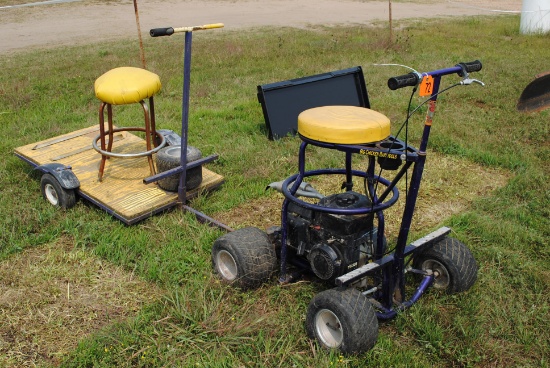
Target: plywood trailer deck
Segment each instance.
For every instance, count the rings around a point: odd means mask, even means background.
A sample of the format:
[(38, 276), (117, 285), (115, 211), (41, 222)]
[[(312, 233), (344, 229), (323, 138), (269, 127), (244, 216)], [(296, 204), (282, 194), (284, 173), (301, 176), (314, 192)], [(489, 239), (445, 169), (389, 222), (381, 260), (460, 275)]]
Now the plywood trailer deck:
[[(92, 148), (92, 141), (99, 133), (99, 126), (95, 125), (63, 135), (16, 148), (15, 153), (18, 157), (35, 167), (51, 163), (59, 163), (70, 167), (80, 182), (80, 186), (77, 190), (78, 195), (103, 209), (126, 224), (133, 224), (150, 216), (170, 208), (178, 204), (178, 193), (163, 190), (156, 183), (144, 184), (143, 179), (150, 175), (147, 157), (129, 158), (108, 158), (102, 182), (98, 181), (98, 171), (102, 155)], [(129, 132), (124, 131), (115, 134), (114, 139), (113, 152), (122, 153), (141, 152), (145, 146), (145, 140)], [(186, 199), (192, 198), (202, 192), (212, 190), (220, 186), (224, 181), (223, 177), (203, 167), (202, 172), (203, 179), (200, 186), (187, 192)]]

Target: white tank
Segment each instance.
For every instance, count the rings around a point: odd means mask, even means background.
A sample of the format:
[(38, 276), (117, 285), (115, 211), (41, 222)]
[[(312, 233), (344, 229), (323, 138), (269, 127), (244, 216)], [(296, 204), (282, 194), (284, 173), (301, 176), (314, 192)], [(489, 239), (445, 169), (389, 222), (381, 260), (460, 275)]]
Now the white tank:
[(545, 33), (550, 31), (550, 0), (523, 0), (520, 27), (520, 33), (524, 34), (539, 33)]

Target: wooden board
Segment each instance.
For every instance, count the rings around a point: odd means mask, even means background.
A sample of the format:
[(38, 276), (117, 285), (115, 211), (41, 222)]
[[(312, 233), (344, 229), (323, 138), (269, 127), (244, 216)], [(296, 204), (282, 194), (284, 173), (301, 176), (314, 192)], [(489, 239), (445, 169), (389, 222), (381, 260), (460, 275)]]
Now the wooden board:
[[(59, 163), (71, 167), (80, 182), (79, 194), (89, 200), (103, 208), (124, 222), (130, 224), (177, 204), (178, 194), (162, 190), (155, 184), (144, 184), (142, 180), (150, 175), (147, 157), (131, 158), (109, 158), (106, 163), (103, 179), (100, 183), (98, 177), (98, 171), (101, 155), (92, 148), (92, 140), (100, 133), (97, 125), (50, 139), (15, 148), (16, 154), (30, 163), (37, 166), (49, 163)], [(129, 132), (115, 133), (113, 152), (122, 153), (133, 153), (145, 151), (145, 140)], [(199, 187), (187, 192), (187, 198), (191, 198), (201, 192), (214, 189), (223, 183), (223, 177), (203, 167), (203, 181)]]

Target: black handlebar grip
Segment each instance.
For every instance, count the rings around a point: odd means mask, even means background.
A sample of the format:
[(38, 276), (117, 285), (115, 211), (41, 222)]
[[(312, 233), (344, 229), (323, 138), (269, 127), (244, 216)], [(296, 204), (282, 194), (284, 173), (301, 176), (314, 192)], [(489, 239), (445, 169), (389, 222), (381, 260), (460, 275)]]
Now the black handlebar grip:
[[(477, 60), (476, 60), (472, 62), (460, 63), (455, 66), (460, 66), (463, 70), (467, 72), (467, 73), (480, 71), (482, 69), (482, 65), (481, 61)], [(465, 76), (464, 72), (462, 72), (458, 73), (459, 76), (463, 77)]]
[(150, 36), (152, 37), (169, 36), (173, 34), (174, 32), (174, 28), (170, 27), (166, 28), (159, 28), (151, 29), (150, 32)]
[(409, 74), (393, 77), (389, 79), (387, 83), (389, 88), (392, 90), (394, 90), (405, 87), (410, 86), (415, 86), (418, 84), (419, 80), (419, 76), (415, 73), (409, 73)]

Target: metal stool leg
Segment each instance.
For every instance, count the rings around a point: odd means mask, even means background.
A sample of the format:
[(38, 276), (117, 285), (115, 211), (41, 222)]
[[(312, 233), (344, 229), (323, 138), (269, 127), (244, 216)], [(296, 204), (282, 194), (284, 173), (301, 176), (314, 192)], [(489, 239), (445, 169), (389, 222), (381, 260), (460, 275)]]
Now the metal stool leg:
[(151, 124), (151, 138), (154, 145), (157, 146), (155, 139), (156, 131), (156, 122), (155, 118), (154, 101), (153, 97), (152, 95), (149, 99), (149, 105)]
[(107, 151), (111, 153), (114, 139), (113, 128), (114, 130), (113, 123), (112, 104), (107, 104), (108, 122), (108, 132), (109, 139)]
[[(100, 134), (101, 148), (104, 152), (106, 149), (105, 135), (104, 118), (104, 107), (109, 104), (103, 103), (100, 105), (99, 114), (99, 124)], [(103, 175), (105, 166), (105, 162), (107, 158), (108, 157), (102, 154), (101, 160), (99, 168), (98, 179), (101, 183)]]
[[(147, 151), (152, 151), (152, 143), (154, 140), (151, 129), (152, 123), (150, 122), (154, 120), (154, 117), (150, 117), (149, 110), (147, 106), (143, 100), (140, 103), (142, 107), (144, 112), (145, 126), (145, 139), (146, 143)], [(151, 176), (156, 174), (153, 161), (152, 154), (147, 155)], [(157, 132), (154, 129), (153, 132)]]
[[(139, 128), (135, 127), (114, 129), (113, 118), (112, 105), (106, 102), (101, 103), (99, 111), (99, 125), (100, 134), (93, 143), (94, 148), (102, 155), (99, 168), (98, 179), (101, 183), (104, 173), (106, 160), (112, 157), (108, 154), (112, 151), (114, 139), (114, 132), (127, 130), (134, 131), (141, 131), (145, 133), (146, 151), (142, 153), (130, 154), (112, 154), (112, 156), (120, 157), (132, 157), (147, 156), (151, 176), (156, 174), (154, 163), (152, 154), (164, 146), (165, 142), (162, 136), (160, 146), (156, 142), (157, 134), (156, 130), (154, 112), (154, 105), (153, 98), (149, 97), (150, 109), (143, 100), (139, 102), (143, 109), (144, 114), (145, 128)], [(107, 107), (107, 122), (105, 120), (105, 107)], [(95, 144), (100, 141), (100, 148)], [(108, 127), (105, 128), (106, 122)]]

